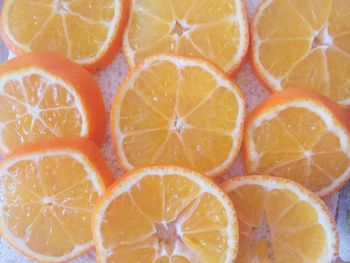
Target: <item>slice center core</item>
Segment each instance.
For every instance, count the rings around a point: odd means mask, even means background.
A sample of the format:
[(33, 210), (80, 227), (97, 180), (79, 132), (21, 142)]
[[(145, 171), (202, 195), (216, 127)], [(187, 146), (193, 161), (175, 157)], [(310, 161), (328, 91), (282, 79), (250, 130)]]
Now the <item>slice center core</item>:
[(175, 244), (179, 236), (178, 236), (175, 222), (170, 222), (168, 223), (155, 223), (156, 232), (156, 236), (157, 236), (159, 240), (159, 244), (161, 248), (161, 249), (165, 249), (165, 251), (169, 254), (167, 255), (171, 255), (175, 247)]
[(175, 34), (179, 36), (179, 37), (183, 35), (185, 33), (190, 29), (188, 26), (183, 23), (182, 23), (177, 20), (175, 20), (171, 33), (171, 34)]
[(47, 206), (52, 206), (53, 205), (53, 201), (52, 198), (48, 197), (43, 197), (42, 200), (43, 204)]
[(185, 126), (184, 121), (183, 119), (177, 116), (176, 115), (171, 126), (171, 130), (180, 133), (184, 127)]
[(63, 0), (58, 0), (58, 1), (54, 3), (54, 11), (58, 13), (62, 13), (67, 12), (69, 11), (66, 6), (64, 2), (61, 1)]
[(333, 44), (333, 40), (331, 36), (328, 33), (328, 28), (326, 25), (314, 38), (312, 44), (312, 48), (316, 48), (321, 46), (326, 47), (328, 47), (332, 45)]

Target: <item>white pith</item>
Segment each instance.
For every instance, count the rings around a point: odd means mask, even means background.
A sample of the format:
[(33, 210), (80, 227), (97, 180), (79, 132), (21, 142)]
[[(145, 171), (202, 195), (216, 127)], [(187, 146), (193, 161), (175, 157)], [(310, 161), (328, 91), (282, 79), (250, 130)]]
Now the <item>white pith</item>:
[[(227, 240), (228, 249), (225, 261), (223, 262), (232, 262), (235, 256), (236, 252), (235, 248), (238, 244), (237, 235), (235, 232), (237, 229), (237, 221), (236, 216), (227, 196), (222, 192), (210, 181), (204, 180), (196, 175), (196, 173), (177, 167), (167, 166), (169, 167), (155, 167), (145, 168), (137, 171), (125, 180), (116, 188), (114, 188), (112, 193), (103, 202), (98, 208), (98, 214), (96, 214), (94, 231), (96, 235), (97, 240), (96, 244), (99, 256), (101, 257), (102, 262), (106, 262), (109, 252), (103, 245), (103, 237), (100, 232), (103, 221), (104, 214), (112, 202), (121, 195), (126, 192), (130, 192), (130, 189), (141, 180), (141, 179), (150, 175), (155, 176), (176, 175), (185, 177), (198, 184), (201, 188), (201, 192), (195, 199), (204, 193), (210, 193), (216, 196), (226, 211), (228, 224), (226, 229), (222, 229), (227, 235), (228, 242)], [(174, 250), (171, 255), (167, 254), (165, 250), (156, 251), (159, 253), (155, 256), (155, 260), (162, 256), (182, 256), (195, 263), (200, 262), (198, 258), (195, 257), (195, 251), (192, 251), (182, 242), (177, 241)], [(183, 233), (181, 229), (181, 222), (177, 222), (176, 225), (177, 234), (181, 237)], [(186, 219), (192, 215), (185, 215)], [(159, 246), (154, 248), (158, 250)], [(163, 223), (167, 223), (164, 219)]]
[[(83, 137), (87, 135), (89, 131), (88, 128), (88, 119), (82, 103), (81, 98), (78, 94), (76, 90), (68, 83), (56, 76), (51, 75), (39, 68), (30, 67), (11, 72), (0, 76), (0, 95), (11, 98), (12, 99), (13, 97), (4, 92), (3, 88), (7, 82), (12, 80), (16, 80), (23, 85), (22, 81), (24, 77), (32, 75), (38, 75), (45, 80), (48, 86), (51, 84), (58, 84), (66, 89), (74, 98), (74, 106), (79, 112), (82, 119), (80, 136)], [(42, 110), (38, 109), (39, 105), (35, 106), (32, 106), (27, 103), (21, 102), (16, 99), (16, 103), (27, 108), (27, 112), (34, 117), (36, 116), (40, 119), (42, 119), (36, 115)], [(10, 150), (3, 141), (2, 133), (8, 122), (0, 122), (0, 148), (5, 150), (7, 152)], [(25, 93), (24, 89), (22, 93)], [(64, 108), (64, 106), (61, 107)]]
[[(227, 17), (228, 21), (236, 22), (239, 26), (239, 36), (236, 38), (239, 39), (239, 43), (236, 54), (233, 55), (231, 62), (226, 65), (224, 69), (225, 71), (229, 71), (233, 68), (237, 67), (240, 63), (244, 56), (247, 50), (248, 36), (249, 35), (248, 30), (247, 24), (248, 24), (244, 11), (244, 4), (242, 0), (235, 0), (235, 9), (236, 13), (231, 16)], [(135, 50), (131, 46), (129, 42), (128, 33), (131, 29), (131, 19), (129, 19), (129, 22), (126, 27), (124, 35), (123, 44), (124, 50), (127, 54), (126, 58), (128, 62), (132, 67), (136, 67), (135, 56)], [(201, 24), (195, 25), (197, 24), (189, 25), (185, 18), (178, 21), (189, 29), (185, 34), (189, 35), (189, 32), (195, 31), (198, 27), (202, 26)], [(132, 0), (130, 7), (130, 14), (132, 14), (136, 8), (135, 4), (135, 0)], [(204, 52), (199, 49), (198, 50), (199, 54)], [(176, 43), (180, 42), (179, 41), (179, 37), (177, 37)], [(176, 23), (177, 19), (175, 19), (172, 24)], [(137, 8), (142, 8), (142, 6), (138, 6)], [(209, 23), (205, 24), (208, 25)]]
[[(273, 119), (277, 117), (279, 113), (287, 109), (292, 108), (299, 108), (306, 109), (311, 112), (317, 114), (324, 122), (328, 130), (333, 133), (339, 138), (340, 144), (340, 148), (348, 157), (350, 160), (350, 145), (349, 136), (347, 132), (335, 119), (334, 115), (328, 110), (326, 108), (311, 100), (301, 100), (295, 101), (287, 102), (272, 108), (268, 111), (261, 114), (256, 118), (247, 131), (247, 146), (249, 162), (250, 162), (254, 171), (258, 165), (260, 158), (261, 157), (256, 148), (253, 138), (255, 130), (259, 127), (265, 122)], [(349, 176), (350, 172), (350, 166), (341, 176), (340, 176), (332, 182), (332, 184), (317, 192), (318, 195), (323, 196), (331, 192), (345, 180)]]
[[(79, 161), (83, 165), (87, 175), (86, 180), (91, 182), (94, 188), (98, 194), (102, 194), (104, 191), (104, 187), (98, 179), (96, 175), (99, 174), (92, 164), (90, 160), (80, 152), (78, 151), (67, 149), (60, 150), (48, 150), (38, 151), (34, 153), (29, 153), (16, 157), (8, 158), (1, 163), (0, 168), (0, 178), (4, 176), (8, 176), (7, 169), (21, 161), (34, 160), (34, 161), (44, 157), (69, 156)], [(0, 203), (0, 233), (12, 244), (13, 244), (27, 255), (39, 261), (50, 262), (63, 262), (80, 254), (93, 246), (93, 242), (92, 240), (82, 245), (75, 245), (73, 250), (69, 253), (61, 256), (48, 256), (40, 254), (27, 247), (25, 243), (25, 237), (18, 237), (8, 229), (3, 212), (2, 203)], [(50, 197), (44, 197), (42, 201), (50, 201)], [(2, 194), (0, 192), (0, 200)]]
[[(105, 40), (99, 48), (99, 49), (95, 56), (77, 59), (76, 58), (75, 62), (86, 65), (87, 64), (91, 64), (95, 62), (101, 58), (105, 54), (109, 47), (116, 33), (120, 29), (118, 24), (120, 19), (121, 13), (120, 0), (114, 0), (114, 15), (113, 19), (109, 22), (104, 22), (108, 28), (108, 32), (107, 36)], [(20, 49), (26, 52), (30, 52), (31, 50), (30, 46), (24, 44), (17, 41), (10, 31), (8, 27), (6, 26), (3, 26), (4, 31), (11, 41)], [(2, 10), (2, 14), (8, 14), (10, 6), (17, 0), (8, 0), (7, 4), (3, 6), (6, 9)], [(61, 3), (61, 0), (56, 0), (52, 4), (54, 11), (57, 4), (61, 4), (65, 5), (67, 3)], [(4, 25), (8, 25), (9, 24), (7, 15), (3, 16)], [(63, 11), (59, 13), (64, 16), (65, 11)], [(69, 44), (69, 40), (67, 36), (67, 41)], [(70, 56), (70, 54), (67, 55)]]
[[(252, 22), (252, 53), (253, 61), (256, 66), (258, 73), (270, 89), (277, 91), (283, 90), (282, 81), (286, 79), (293, 69), (297, 67), (299, 63), (317, 49), (321, 50), (326, 57), (326, 53), (327, 49), (331, 49), (336, 50), (342, 52), (345, 56), (349, 57), (349, 55), (343, 50), (338, 47), (334, 42), (334, 36), (329, 34), (329, 22), (327, 18), (321, 29), (316, 29), (312, 28), (308, 21), (297, 11), (303, 21), (310, 27), (311, 33), (302, 37), (295, 37), (295, 39), (302, 39), (309, 40), (309, 47), (307, 52), (303, 56), (303, 57), (294, 62), (293, 66), (289, 70), (282, 75), (284, 76), (277, 77), (270, 73), (269, 69), (265, 68), (261, 61), (259, 57), (260, 51), (259, 51), (261, 44), (265, 41), (260, 38), (257, 30), (259, 22), (261, 16), (266, 15), (265, 9), (269, 7), (276, 0), (267, 0), (262, 2), (256, 13)], [(319, 45), (315, 46), (313, 45), (314, 41), (317, 36), (322, 36), (322, 37), (327, 45)], [(342, 105), (346, 107), (350, 105), (350, 98), (348, 97), (343, 99), (339, 99), (337, 102)], [(328, 75), (327, 81), (330, 90), (332, 88)], [(327, 58), (324, 58), (326, 65), (326, 71), (328, 66)], [(265, 40), (274, 40), (273, 38)], [(329, 75), (329, 72), (324, 73)], [(316, 5), (315, 8), (319, 8)], [(340, 12), (339, 15), (343, 15)], [(331, 9), (332, 12), (332, 6)]]
[(273, 190), (287, 190), (292, 192), (297, 195), (297, 196), (300, 201), (304, 201), (312, 206), (315, 210), (318, 216), (318, 222), (323, 228), (325, 230), (327, 243), (326, 246), (326, 252), (324, 257), (318, 259), (315, 263), (333, 262), (337, 254), (338, 238), (337, 233), (336, 226), (332, 217), (325, 203), (319, 198), (314, 194), (301, 186), (289, 180), (281, 179), (272, 177), (262, 176), (243, 176), (226, 183), (225, 182), (223, 188), (226, 193), (229, 193), (241, 187), (252, 185), (259, 186), (263, 187), (265, 191), (269, 192)]
[[(242, 129), (245, 112), (245, 103), (240, 94), (239, 88), (227, 79), (223, 77), (208, 64), (197, 60), (191, 60), (177, 56), (165, 55), (160, 55), (151, 57), (144, 61), (144, 63), (131, 75), (124, 89), (120, 90), (121, 102), (128, 91), (132, 89), (135, 81), (143, 71), (148, 70), (157, 63), (162, 62), (169, 62), (175, 64), (178, 68), (195, 67), (199, 67), (210, 73), (217, 81), (217, 87), (224, 87), (235, 96), (238, 107), (238, 113), (236, 119), (236, 124), (235, 128), (230, 135), (232, 138), (232, 147), (230, 152), (225, 161), (215, 168), (210, 171), (206, 171), (205, 174), (211, 176), (223, 171), (231, 162), (237, 152), (241, 142), (240, 138), (242, 137)], [(118, 153), (121, 160), (128, 170), (134, 168), (134, 166), (130, 164), (124, 152), (123, 143), (125, 136), (120, 129), (121, 104), (119, 105), (113, 115), (112, 120), (116, 129), (111, 132), (115, 133), (118, 140)]]

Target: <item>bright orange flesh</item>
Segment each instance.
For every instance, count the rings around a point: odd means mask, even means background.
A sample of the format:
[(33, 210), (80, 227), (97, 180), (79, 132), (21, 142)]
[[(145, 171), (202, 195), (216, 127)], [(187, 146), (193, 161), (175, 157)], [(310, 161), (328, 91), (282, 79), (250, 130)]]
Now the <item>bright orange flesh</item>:
[(104, 138), (105, 126), (105, 115), (102, 97), (96, 82), (88, 72), (79, 66), (58, 55), (44, 51), (27, 54), (4, 63), (0, 67), (0, 151), (6, 152), (24, 143), (57, 137), (78, 136), (90, 138), (100, 144)]
[(6, 157), (0, 164), (0, 192), (2, 199), (2, 206), (0, 212), (0, 231), (3, 237), (13, 246), (26, 256), (40, 262), (57, 262), (68, 261), (92, 248), (91, 221), (91, 213), (92, 205), (95, 200), (113, 180), (113, 176), (109, 171), (97, 146), (87, 140), (79, 139), (58, 139), (53, 141), (44, 141), (34, 144), (28, 144), (19, 148)]
[(219, 188), (206, 178), (189, 170), (168, 166), (156, 166), (133, 171), (98, 200), (94, 213), (93, 231), (96, 245), (98, 262), (123, 262), (128, 263), (137, 260), (141, 262), (194, 262), (198, 260), (202, 262), (231, 262), (235, 259), (237, 236), (237, 227), (235, 213), (229, 199)]
[(124, 37), (124, 53), (126, 56), (129, 64), (133, 67), (149, 56), (164, 52), (173, 52), (185, 56), (205, 58), (210, 60), (216, 63), (227, 72), (232, 72), (238, 67), (245, 55), (248, 45), (248, 36), (247, 21), (243, 1), (239, 0), (232, 1), (225, 0), (219, 1), (205, 0), (172, 1), (154, 0), (150, 1), (134, 0), (131, 5), (130, 19)]
[(112, 135), (121, 164), (127, 169), (142, 165), (157, 164), (171, 164), (189, 167), (209, 175), (213, 175), (225, 169), (236, 156), (241, 142), (241, 132), (245, 108), (243, 98), (239, 89), (222, 74), (206, 62), (169, 55), (160, 55), (148, 59), (137, 68), (131, 72), (118, 91), (112, 107), (111, 117)]
[(236, 209), (239, 221), (240, 233), (240, 243), (236, 263), (267, 262), (298, 262), (302, 263), (311, 262), (331, 262), (335, 259), (338, 252), (338, 243), (335, 223), (325, 204), (313, 194), (300, 186), (288, 180), (275, 178), (266, 176), (246, 176), (226, 182), (223, 186), (233, 202)]
[(121, 35), (127, 16), (127, 3), (123, 0), (79, 0), (75, 1), (61, 0), (29, 1), (25, 0), (6, 0), (2, 13), (2, 34), (5, 41), (11, 50), (18, 54), (34, 50), (50, 50), (61, 54), (93, 70), (100, 68), (112, 60), (116, 54), (121, 43)]
[(350, 139), (348, 127), (348, 114), (337, 105), (331, 103), (326, 98), (320, 97), (315, 94), (297, 90), (287, 90), (273, 96), (262, 105), (252, 112), (248, 119), (246, 128), (244, 145), (246, 166), (249, 173), (254, 174), (258, 173), (287, 178), (294, 180), (322, 196), (333, 192), (346, 182), (350, 175)]
[(308, 88), (321, 93), (346, 106), (350, 106), (350, 31), (349, 20), (350, 6), (346, 0), (328, 0), (322, 1), (312, 0), (304, 2), (299, 0), (266, 0), (261, 5), (257, 12), (252, 25), (253, 44), (252, 54), (255, 67), (262, 80), (274, 91), (290, 87)]

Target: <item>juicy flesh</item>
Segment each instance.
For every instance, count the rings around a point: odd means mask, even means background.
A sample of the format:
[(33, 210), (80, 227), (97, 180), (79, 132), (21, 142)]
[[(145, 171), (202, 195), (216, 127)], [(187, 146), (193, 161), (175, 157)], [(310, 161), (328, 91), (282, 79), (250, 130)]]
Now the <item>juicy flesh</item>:
[(175, 64), (165, 61), (154, 64), (140, 74), (126, 93), (121, 104), (120, 120), (117, 126), (122, 134), (121, 146), (128, 162), (133, 166), (137, 166), (149, 164), (170, 164), (191, 167), (202, 172), (208, 172), (219, 166), (227, 159), (234, 145), (232, 134), (241, 124), (237, 124), (237, 116), (241, 110), (238, 105), (237, 97), (230, 89), (220, 86), (212, 75), (198, 66), (178, 68)]
[(243, 15), (241, 10), (236, 10), (237, 6), (236, 1), (220, 1), (204, 0), (173, 1), (155, 0), (147, 1), (137, 0), (133, 2), (133, 11), (130, 19), (128, 32), (125, 40), (127, 44), (133, 64), (136, 64), (146, 57), (161, 52), (175, 52), (182, 55), (207, 58), (215, 62), (224, 69), (228, 70), (239, 63), (243, 55), (243, 51), (241, 47), (247, 39), (245, 39), (245, 21), (237, 19)]
[(277, 189), (266, 190), (263, 186), (251, 184), (239, 187), (228, 193), (236, 209), (239, 221), (240, 233), (240, 242), (238, 252), (238, 256), (236, 262), (240, 263), (263, 262), (274, 262), (278, 263), (295, 262), (305, 263), (310, 262), (322, 262), (328, 248), (326, 232), (323, 226), (319, 223), (320, 219), (316, 210), (311, 204), (306, 201), (300, 200), (297, 195), (290, 190), (286, 189)]
[(258, 158), (254, 157), (250, 154), (250, 161), (252, 165), (252, 173), (265, 174), (276, 176), (285, 177), (297, 181), (313, 191), (317, 192), (331, 185), (334, 181), (345, 173), (350, 165), (350, 161), (349, 152), (345, 152), (341, 147), (339, 135), (329, 130), (324, 122), (319, 115), (304, 108), (297, 108), (291, 107), (280, 112), (275, 118), (265, 121), (253, 130), (253, 135), (252, 142), (255, 146)]
[(43, 75), (35, 74), (25, 75), (19, 78), (17, 74), (13, 76), (6, 76), (6, 81), (0, 91), (0, 132), (2, 148), (10, 150), (24, 143), (35, 141), (41, 139), (46, 139), (65, 136), (82, 136), (82, 114), (77, 106), (77, 100), (67, 88)]
[(100, 52), (109, 40), (110, 31), (115, 27), (112, 24), (115, 13), (115, 0), (78, 0), (74, 1), (66, 0), (42, 0), (38, 1), (18, 0), (12, 0), (8, 12), (8, 30), (12, 36), (24, 50), (50, 50), (62, 54), (71, 59), (79, 62), (83, 62), (87, 60), (96, 59)]
[(102, 235), (104, 251), (106, 262), (135, 262), (140, 259), (144, 262), (198, 262), (224, 262), (228, 254), (228, 220), (225, 209), (216, 196), (203, 190), (197, 183), (183, 176), (169, 174), (164, 176), (148, 175), (133, 185), (128, 192), (123, 193), (111, 202), (104, 214), (100, 230)]
[(52, 156), (41, 156), (36, 159), (21, 160), (2, 170), (0, 176), (0, 192), (2, 199), (2, 216), (8, 231), (18, 239), (17, 245), (21, 249), (25, 248), (42, 255), (54, 257), (61, 257), (72, 252), (77, 249), (74, 253), (81, 252), (82, 246), (91, 245), (92, 239), (90, 228), (92, 205), (98, 195), (91, 181), (87, 179), (87, 172), (82, 163), (68, 155), (60, 154)]
[(350, 4), (345, 0), (328, 0), (324, 1), (312, 0), (308, 1), (292, 0), (272, 0), (268, 7), (262, 11), (255, 30), (258, 41), (256, 51), (260, 62), (264, 70), (271, 78), (269, 82), (277, 89), (292, 87), (301, 87), (315, 90), (345, 105), (350, 105), (350, 27), (348, 22), (350, 18)]

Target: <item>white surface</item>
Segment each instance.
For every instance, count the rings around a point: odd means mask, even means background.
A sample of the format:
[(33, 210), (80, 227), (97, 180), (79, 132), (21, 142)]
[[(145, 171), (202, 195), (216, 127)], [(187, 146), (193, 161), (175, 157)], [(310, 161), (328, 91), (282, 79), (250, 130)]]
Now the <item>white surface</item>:
[[(108, 116), (109, 114), (113, 97), (121, 82), (126, 75), (128, 70), (125, 60), (121, 52), (116, 58), (113, 63), (106, 68), (95, 75), (98, 82), (102, 90)], [(249, 59), (243, 66), (233, 79), (236, 81), (241, 88), (245, 96), (249, 112), (250, 111), (268, 97), (269, 93), (262, 86), (253, 73)], [(14, 250), (8, 247), (7, 243), (2, 239), (0, 237), (0, 263), (24, 263), (31, 262), (19, 254)], [(122, 172), (116, 161), (112, 148), (112, 144), (110, 135), (109, 124), (107, 130), (108, 132), (103, 149), (105, 157), (115, 176), (120, 176)], [(244, 174), (242, 159), (242, 155), (239, 155), (236, 161), (228, 171), (228, 172), (221, 177), (221, 181), (233, 176)], [(246, 0), (246, 5), (248, 16), (250, 21), (256, 8), (261, 0)], [(95, 262), (94, 252), (91, 252), (74, 261), (74, 262), (79, 263)], [(338, 195), (326, 200), (334, 214), (335, 213)], [(345, 253), (350, 247), (350, 243), (344, 243), (343, 246), (341, 255), (345, 257), (345, 255), (350, 262), (349, 252)], [(343, 240), (349, 240), (344, 237)]]

